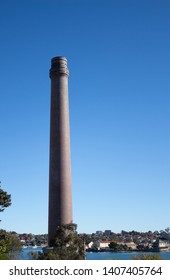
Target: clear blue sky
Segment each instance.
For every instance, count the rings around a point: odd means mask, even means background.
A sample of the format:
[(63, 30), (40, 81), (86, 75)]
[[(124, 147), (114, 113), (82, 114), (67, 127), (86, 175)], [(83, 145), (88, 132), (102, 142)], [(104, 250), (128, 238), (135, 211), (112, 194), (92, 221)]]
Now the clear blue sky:
[(55, 0), (5, 0), (0, 2), (0, 130), (0, 178), (3, 189), (12, 194), (12, 205), (0, 215), (1, 222), (0, 227), (18, 232), (47, 233), (48, 215), (49, 140), (50, 110), (50, 86), (49, 71), (51, 57), (61, 55), (67, 57), (70, 72), (69, 85), (71, 140), (73, 203), (74, 222), (78, 224), (78, 231), (89, 233), (99, 230), (110, 229), (115, 232), (134, 230), (144, 231), (165, 229), (169, 224), (170, 205), (170, 76), (170, 0), (164, 0)]

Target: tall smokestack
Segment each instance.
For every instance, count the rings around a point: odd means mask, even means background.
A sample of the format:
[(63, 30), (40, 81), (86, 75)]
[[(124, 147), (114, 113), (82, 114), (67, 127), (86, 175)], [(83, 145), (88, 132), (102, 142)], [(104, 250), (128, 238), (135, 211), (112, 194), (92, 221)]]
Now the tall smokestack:
[(67, 224), (72, 222), (72, 201), (71, 178), (70, 142), (69, 114), (68, 87), (68, 81), (69, 71), (67, 67), (67, 59), (64, 57), (54, 57), (51, 61), (50, 77), (51, 79), (51, 106), (50, 129), (50, 157), (49, 180), (49, 214), (48, 237), (49, 247), (54, 239), (56, 232), (57, 227), (62, 225)]

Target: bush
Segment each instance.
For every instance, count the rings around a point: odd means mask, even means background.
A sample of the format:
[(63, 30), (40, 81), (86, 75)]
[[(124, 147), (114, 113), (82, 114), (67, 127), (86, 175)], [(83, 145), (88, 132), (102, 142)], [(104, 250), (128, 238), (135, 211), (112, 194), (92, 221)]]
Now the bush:
[(58, 227), (56, 233), (56, 237), (53, 242), (52, 247), (46, 249), (42, 255), (41, 254), (40, 259), (53, 260), (83, 260), (85, 257), (85, 253), (84, 242), (77, 233), (76, 230), (77, 226), (78, 225), (70, 223), (72, 224), (61, 225), (63, 226)]
[(20, 241), (17, 236), (13, 234), (2, 229), (0, 231), (0, 260), (16, 259), (22, 248), (21, 245)]
[(160, 256), (159, 254), (141, 254), (137, 255), (133, 257), (132, 256), (132, 260), (163, 260)]

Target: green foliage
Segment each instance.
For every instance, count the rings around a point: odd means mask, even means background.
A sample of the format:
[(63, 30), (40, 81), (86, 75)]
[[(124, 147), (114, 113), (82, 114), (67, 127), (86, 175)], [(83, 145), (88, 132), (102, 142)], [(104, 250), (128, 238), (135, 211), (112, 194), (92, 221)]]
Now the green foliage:
[[(19, 239), (16, 234), (13, 234), (2, 229), (0, 229), (0, 260), (15, 259), (17, 258), (18, 254), (21, 250), (21, 244)], [(11, 205), (11, 195), (4, 191), (1, 187), (1, 185), (0, 186), (0, 212), (2, 212), (8, 207)], [(0, 183), (1, 184), (1, 181)]]
[(116, 242), (112, 242), (109, 244), (109, 248), (113, 250), (117, 251), (118, 245)]
[(5, 208), (9, 207), (11, 204), (11, 195), (4, 191), (1, 187), (1, 184), (0, 186), (0, 212), (3, 212)]
[(128, 246), (125, 244), (126, 245), (122, 244), (119, 244), (115, 242), (111, 242), (109, 245), (109, 248), (112, 250), (117, 252), (118, 251), (125, 251), (129, 250)]
[(5, 231), (6, 230), (1, 229), (0, 232), (0, 260), (16, 259), (18, 255), (21, 250), (21, 245), (20, 241), (16, 235)]
[(48, 252), (43, 254), (40, 258), (41, 259), (54, 260), (83, 260), (85, 257), (84, 241), (79, 236), (76, 231), (77, 225), (75, 224), (70, 223), (70, 224), (63, 225), (57, 228), (55, 241), (54, 239), (53, 244), (53, 248), (48, 250)]
[(83, 235), (82, 233), (82, 237), (86, 245), (88, 245), (91, 241), (95, 241), (95, 237), (94, 239), (91, 235), (90, 237), (89, 235), (84, 233)]
[(9, 259), (9, 252), (10, 254), (9, 246), (10, 244), (8, 236), (6, 231), (4, 230), (0, 230), (0, 260), (4, 260)]
[(160, 254), (138, 254), (140, 255), (133, 256), (132, 260), (164, 260), (158, 255)]

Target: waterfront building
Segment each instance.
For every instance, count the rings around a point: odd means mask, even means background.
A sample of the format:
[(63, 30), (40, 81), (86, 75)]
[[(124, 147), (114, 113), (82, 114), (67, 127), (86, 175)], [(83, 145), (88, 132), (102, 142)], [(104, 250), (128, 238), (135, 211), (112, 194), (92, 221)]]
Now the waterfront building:
[(170, 251), (170, 242), (167, 240), (163, 238), (158, 238), (153, 244), (153, 251), (157, 252)]

